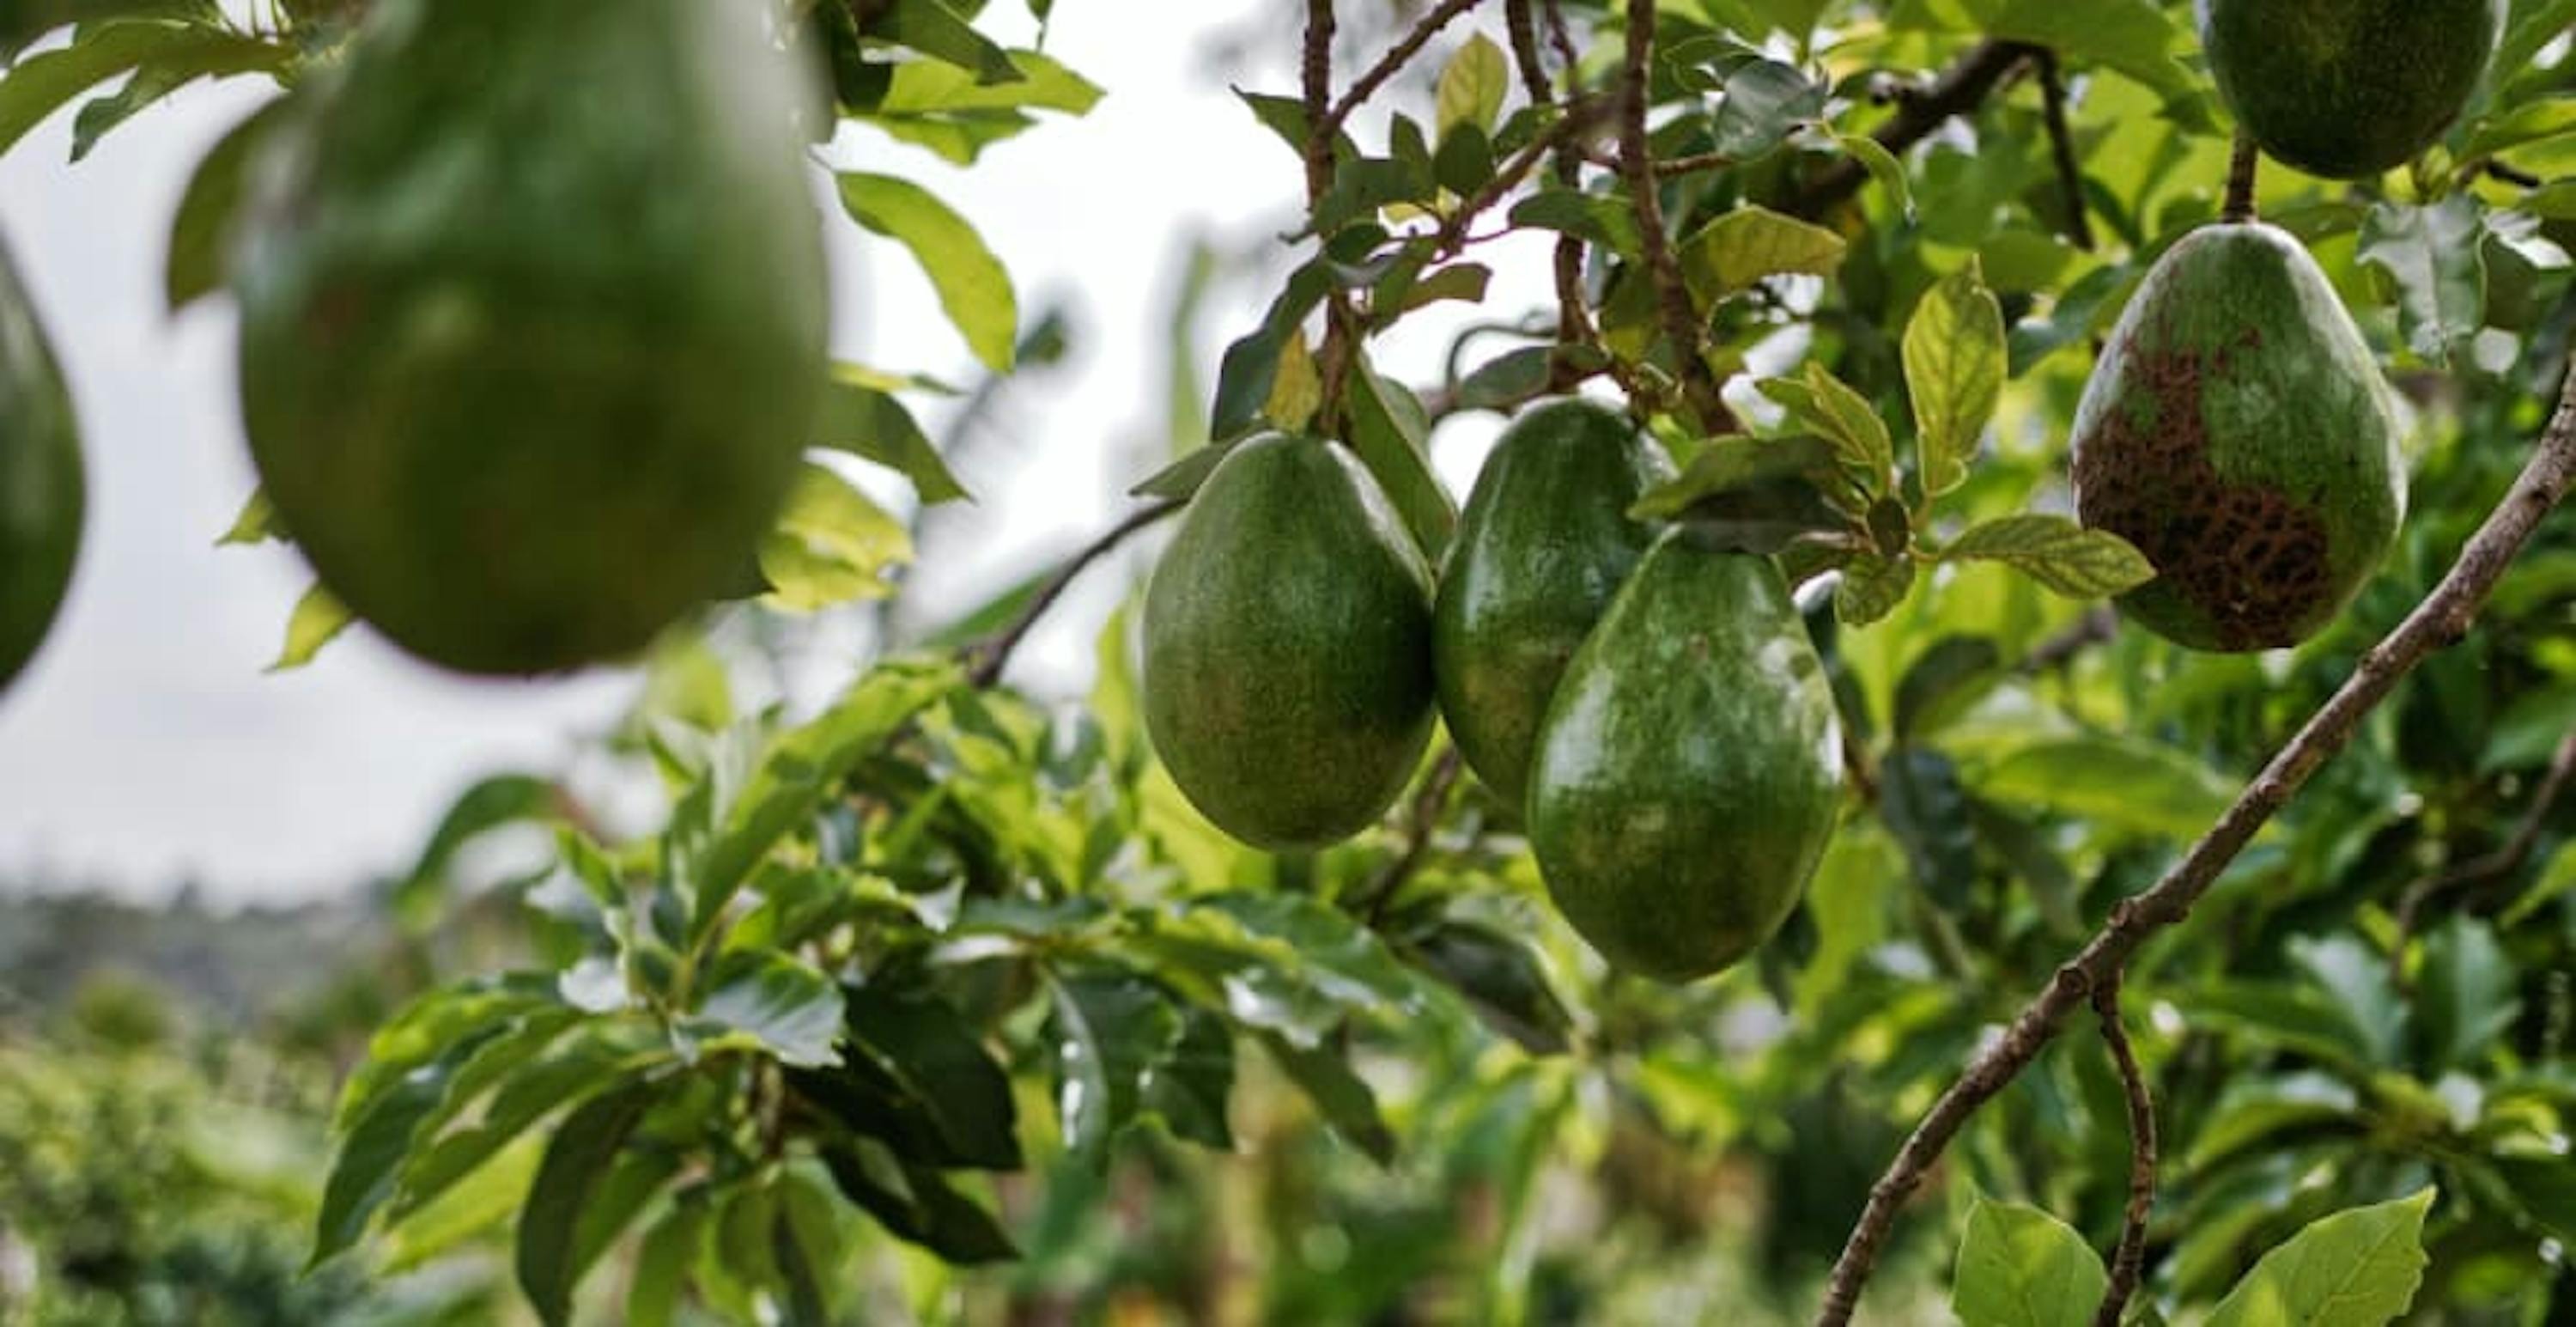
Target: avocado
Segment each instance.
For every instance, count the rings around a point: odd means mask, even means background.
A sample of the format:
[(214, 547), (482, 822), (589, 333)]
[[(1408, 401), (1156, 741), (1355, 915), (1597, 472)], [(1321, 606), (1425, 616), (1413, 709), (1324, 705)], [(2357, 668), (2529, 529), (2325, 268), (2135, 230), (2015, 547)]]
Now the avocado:
[(1206, 478), (1150, 579), (1143, 617), (1145, 714), (1151, 740), (1181, 791), (1217, 826), (1246, 843), (1269, 849), (1313, 848), (1343, 839), (1375, 822), (1403, 789), (1422, 758), (1434, 722), (1430, 571), (1387, 497), (1347, 449), (1321, 440), (1268, 433), (1236, 445)]
[(539, 4), (518, 0), (385, 0), (264, 150), (236, 282), (242, 308), (239, 385), (252, 454), (275, 512), (332, 594), (415, 656), (468, 674), (531, 675), (631, 653), (691, 606), (736, 586), (787, 495), (825, 383), (826, 294), (821, 229), (794, 120), (807, 101), (797, 68), (771, 43), (762, 5), (679, 0)]
[(1548, 890), (1568, 922), (1614, 967), (1675, 983), (1721, 972), (1760, 945), (1792, 912), (1831, 838), (1839, 810), (1842, 772), (1838, 722), (1825, 671), (1778, 568), (1766, 557), (1706, 550), (1683, 528), (1654, 543), (1570, 662), (1544, 717), (1530, 774), (1528, 834)]
[(85, 506), (85, 486), (77, 423), (66, 386), (8, 249), (0, 245), (0, 690), (5, 690), (44, 642), (68, 588), (80, 545)]
[(1588, 401), (1564, 400), (1531, 409), (1506, 430), (1477, 477), (1442, 574), (1434, 611), (1434, 650), (1441, 711), (1465, 761), (1489, 787), (1516, 805), (1525, 801), (1528, 766), (1540, 721), (1564, 668), (1652, 540), (1652, 529), (1626, 515), (1642, 494), (1672, 471), (1661, 449), (1618, 412)]
[(2505, 0), (2202, 0), (2201, 29), (2209, 64), (2223, 98), (2266, 154), (2310, 174), (2337, 179), (2369, 179), (2406, 162), (2437, 141), (2461, 113), (2493, 58), (2503, 29)]
[(2160, 575), (2119, 602), (2129, 618), (2182, 645), (2209, 651), (2247, 651), (2291, 646), (2312, 635), (2348, 603), (2386, 555), (2402, 519), (2406, 485), (2392, 391), (2322, 270), (2292, 236), (2270, 225), (2211, 225), (2186, 236), (2157, 261), (2124, 311), (2084, 392), (2074, 424), (2072, 478), (2080, 520), (2125, 537), (2142, 551)]

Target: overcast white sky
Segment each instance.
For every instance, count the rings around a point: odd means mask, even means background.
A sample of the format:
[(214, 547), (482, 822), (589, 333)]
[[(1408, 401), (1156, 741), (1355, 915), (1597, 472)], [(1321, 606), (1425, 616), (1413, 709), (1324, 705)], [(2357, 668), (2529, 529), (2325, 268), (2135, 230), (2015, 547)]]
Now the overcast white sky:
[[(262, 97), (252, 86), (198, 86), (114, 132), (85, 163), (68, 167), (69, 110), (0, 158), (0, 220), (65, 361), (85, 427), (91, 487), (89, 534), (71, 599), (46, 650), (0, 702), (0, 882), (90, 883), (153, 897), (191, 879), (225, 900), (292, 899), (343, 888), (404, 863), (451, 796), (478, 775), (504, 768), (562, 769), (632, 698), (634, 676), (610, 670), (536, 684), (467, 683), (434, 673), (355, 630), (300, 673), (263, 675), (306, 574), (292, 551), (213, 548), (253, 483), (231, 391), (232, 309), (217, 299), (173, 320), (157, 295), (168, 219), (198, 154)], [(953, 540), (916, 592), (956, 601), (1101, 528), (1136, 475), (1135, 440), (1160, 437), (1165, 312), (1185, 237), (1204, 233), (1236, 247), (1291, 225), (1300, 180), (1292, 157), (1225, 90), (1230, 80), (1286, 91), (1287, 68), (1223, 69), (1209, 59), (1214, 34), (1240, 30), (1260, 0), (1141, 7), (1118, 0), (1062, 0), (1047, 49), (1109, 91), (1090, 118), (1057, 122), (992, 151), (970, 175), (858, 129), (842, 136), (840, 165), (902, 173), (927, 182), (976, 222), (1017, 278), (1024, 311), (1067, 294), (1081, 326), (1076, 361), (1022, 391), (1006, 417), (1009, 437), (968, 472), (978, 538)], [(833, 219), (837, 351), (879, 366), (971, 379), (970, 362), (903, 253)], [(1071, 686), (1119, 573), (1105, 570), (1028, 660), (1029, 680)], [(1483, 418), (1444, 429), (1436, 459), (1459, 493), (1494, 426)], [(1542, 266), (1501, 249), (1492, 308), (1512, 312), (1538, 299)], [(1393, 347), (1392, 368), (1419, 381), (1438, 371), (1436, 325)], [(1240, 288), (1219, 318), (1220, 331), (1247, 329), (1263, 292)], [(818, 677), (846, 676), (855, 661), (808, 659)], [(1211, 378), (1219, 336), (1199, 356)]]

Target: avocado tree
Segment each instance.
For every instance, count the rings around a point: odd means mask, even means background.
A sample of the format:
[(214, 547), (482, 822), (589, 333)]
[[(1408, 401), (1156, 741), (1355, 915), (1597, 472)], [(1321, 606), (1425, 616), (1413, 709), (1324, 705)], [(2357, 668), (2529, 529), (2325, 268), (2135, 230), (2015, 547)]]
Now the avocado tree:
[[(658, 831), (614, 842), (546, 779), (498, 778), (460, 799), (400, 889), (433, 912), (471, 839), (533, 824), (556, 851), (526, 880), (527, 964), (433, 989), (384, 1024), (347, 1080), (313, 1257), (413, 1268), (506, 1230), (519, 1287), (544, 1321), (999, 1319), (1852, 1321), (1883, 1262), (1889, 1319), (1992, 1323), (2550, 1323), (2576, 1308), (2576, 656), (2562, 497), (2576, 481), (2576, 57), (2572, 0), (2208, 0), (1479, 0), (1303, 6), (1297, 88), (1241, 90), (1307, 197), (1261, 317), (1225, 345), (1195, 444), (1137, 483), (1133, 511), (1050, 572), (883, 648), (819, 714), (739, 713), (708, 625), (900, 596), (907, 527), (816, 454), (838, 450), (906, 477), (925, 506), (965, 495), (915, 409), (941, 389), (906, 365), (814, 364), (808, 236), (777, 199), (777, 146), (801, 133), (847, 219), (917, 256), (970, 347), (1002, 373), (1022, 340), (1007, 274), (967, 221), (914, 180), (833, 166), (843, 123), (962, 164), (1103, 92), (956, 0), (562, 7), (417, 0), (266, 6), (253, 21), (192, 1), (0, 8), (0, 42), (38, 39), (0, 79), (0, 149), (75, 100), (78, 148), (195, 78), (267, 76), (282, 94), (210, 152), (173, 221), (170, 298), (241, 295), (249, 429), (265, 482), (233, 537), (302, 540), (321, 580), (288, 627), (292, 662), (359, 617), (448, 667), (520, 673), (618, 653), (709, 595), (657, 640), (626, 747), (669, 792)], [(1105, 625), (1089, 693), (1066, 703), (1011, 686), (1013, 654), (1073, 581), (1180, 516), (1153, 582)], [(1493, 308), (1428, 383), (1380, 367), (1431, 306), (1485, 301), (1498, 236), (1550, 236), (1553, 308)], [(1489, 411), (1514, 417), (1463, 511), (1427, 459), (1445, 423)], [(529, 563), (480, 569), (466, 598), (445, 569), (523, 512), (568, 511)], [(641, 582), (608, 539), (639, 511), (674, 524)], [(635, 228), (600, 246), (524, 241), (539, 214)], [(424, 497), (404, 486), (469, 440), (488, 464)], [(52, 436), (2, 395), (0, 449)], [(533, 398), (540, 430), (493, 422)]]

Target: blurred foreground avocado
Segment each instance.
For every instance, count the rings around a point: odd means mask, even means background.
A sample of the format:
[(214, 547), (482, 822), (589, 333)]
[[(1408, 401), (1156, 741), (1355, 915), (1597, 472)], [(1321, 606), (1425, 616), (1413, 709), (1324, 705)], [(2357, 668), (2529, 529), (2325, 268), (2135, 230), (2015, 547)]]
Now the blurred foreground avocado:
[(1237, 445), (1205, 480), (1153, 575), (1144, 608), (1144, 709), (1153, 744), (1181, 790), (1214, 824), (1247, 843), (1270, 849), (1312, 848), (1343, 839), (1374, 823), (1404, 788), (1422, 758), (1434, 722), (1430, 572), (1394, 509), (1368, 472), (1343, 448), (1321, 440), (1270, 434)]
[(0, 690), (5, 690), (43, 644), (64, 598), (77, 558), (84, 518), (85, 488), (77, 423), (66, 386), (8, 249), (0, 245)]
[(2293, 236), (2266, 224), (2219, 224), (2193, 232), (2160, 258), (2127, 306), (2084, 393), (2074, 425), (2072, 474), (2082, 522), (2128, 538), (2158, 570), (2158, 578), (2119, 601), (2124, 614), (2170, 640), (2203, 651), (2247, 651), (2295, 645), (2313, 635), (2353, 598), (2392, 545), (2404, 510), (2405, 479), (2391, 389), (2326, 276)]
[(385, 0), (264, 154), (236, 281), (243, 309), (239, 384), (253, 455), (278, 518), (340, 601), (418, 657), (469, 674), (536, 674), (630, 654), (690, 607), (738, 585), (785, 499), (824, 384), (826, 298), (821, 236), (794, 118), (807, 99), (800, 69), (771, 43), (763, 5), (735, 0)]
[(1541, 718), (1564, 669), (1653, 538), (1649, 527), (1627, 515), (1641, 495), (1671, 471), (1660, 448), (1621, 413), (1592, 401), (1568, 400), (1535, 407), (1507, 429), (1478, 476), (1443, 572), (1435, 608), (1435, 654), (1442, 712), (1466, 762), (1489, 787), (1515, 804), (1525, 799), (1529, 761)]
[(1828, 844), (1839, 813), (1842, 770), (1838, 722), (1823, 665), (1777, 567), (1769, 558), (1702, 549), (1688, 530), (1675, 530), (1653, 545), (1570, 663), (1546, 714), (1530, 772), (1529, 837), (1550, 894), (1568, 921), (1614, 968), (1674, 982), (1703, 978), (1732, 966), (1764, 942), (1793, 911)]

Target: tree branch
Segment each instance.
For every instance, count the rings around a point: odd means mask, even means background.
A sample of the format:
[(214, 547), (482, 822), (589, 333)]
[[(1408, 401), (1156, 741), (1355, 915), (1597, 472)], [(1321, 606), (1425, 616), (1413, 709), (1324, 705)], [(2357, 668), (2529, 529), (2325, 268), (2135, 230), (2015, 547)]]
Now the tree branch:
[(2093, 1320), (2094, 1327), (2119, 1327), (2121, 1316), (2140, 1284), (2147, 1226), (2156, 1192), (2157, 1140), (2152, 1097), (2123, 1022), (2120, 1005), (2122, 974), (2116, 969), (2093, 991), (2091, 1002), (2099, 1018), (2101, 1032), (2124, 1088), (2131, 1139), (2130, 1193), (2124, 1216), (2123, 1229), (2111, 1263), (2109, 1281)]
[(965, 650), (971, 684), (982, 690), (997, 684), (1013, 653), (1040, 619), (1050, 610), (1082, 572), (1131, 537), (1183, 509), (1187, 502), (1170, 498), (1133, 513), (1072, 556), (1040, 586), (1023, 610), (1007, 626)]
[(2043, 98), (2043, 109), (2057, 172), (2063, 188), (2067, 238), (2079, 249), (2090, 252), (2096, 245), (2089, 221), (2080, 165), (2075, 152), (2067, 114), (2065, 92), (2055, 51), (2042, 49), (2033, 58)]
[(1654, 39), (1656, 0), (1627, 0), (1623, 79), (1620, 94), (1620, 171), (1628, 187), (1642, 241), (1646, 272), (1654, 287), (1664, 333), (1673, 345), (1684, 402), (1698, 432), (1707, 437), (1736, 431), (1737, 424), (1704, 357), (1704, 321), (1695, 306), (1666, 231), (1647, 128), (1650, 65)]
[(2558, 745), (2520, 825), (2502, 848), (2445, 871), (2420, 877), (2403, 893), (2396, 915), (2396, 936), (2390, 948), (2391, 974), (2405, 987), (2404, 960), (2418, 926), (2423, 907), (2436, 897), (2463, 887), (2516, 873), (2530, 861), (2545, 830), (2547, 820), (2572, 781), (2576, 781), (2576, 731), (2569, 732)]
[(2149, 937), (2185, 917), (2225, 868), (2322, 765), (2349, 743), (2362, 721), (2425, 657), (2463, 637), (2499, 579), (2576, 480), (2576, 361), (2572, 361), (2559, 404), (2523, 473), (2467, 544), (2439, 586), (2383, 641), (2363, 656), (2355, 672), (2268, 763), (2202, 839), (2155, 885), (2114, 908), (2106, 924), (1936, 1101), (1877, 1183), (1831, 1275), (1818, 1327), (1847, 1325), (1900, 1208), (1974, 1113), (2018, 1076), (2057, 1034), (2066, 1015), (2125, 966)]
[[(1577, 236), (1561, 234), (1554, 247), (1553, 272), (1559, 307), (1558, 340), (1565, 345), (1591, 345), (1597, 336), (1589, 317), (1583, 281), (1584, 244)], [(1509, 37), (1527, 98), (1534, 107), (1553, 106), (1557, 99), (1555, 86), (1548, 74), (1540, 50), (1534, 0), (1507, 0), (1506, 14)], [(1580, 185), (1581, 151), (1571, 139), (1559, 145), (1554, 158), (1554, 174), (1558, 184), (1571, 189)], [(1576, 72), (1570, 64), (1566, 71), (1569, 98)]]
[(2221, 221), (2233, 224), (2250, 222), (2256, 219), (2255, 195), (2261, 154), (2250, 134), (2240, 128), (2234, 141)]
[(1320, 125), (1319, 132), (1327, 141), (1347, 122), (1348, 118), (1405, 65), (1445, 26), (1483, 0), (1442, 0), (1348, 88), (1338, 102), (1333, 103), (1320, 119), (1311, 121)]
[[(1307, 0), (1301, 71), (1301, 93), (1309, 129), (1304, 158), (1310, 215), (1317, 211), (1332, 185), (1335, 171), (1334, 147), (1342, 118), (1330, 107), (1332, 52), (1337, 26), (1332, 0)], [(1336, 283), (1327, 296), (1324, 340), (1317, 358), (1321, 402), (1315, 423), (1318, 433), (1334, 433), (1350, 359), (1356, 318), (1348, 293)]]
[[(2040, 49), (2023, 43), (1989, 40), (1970, 49), (1923, 90), (1899, 103), (1896, 113), (1872, 135), (1878, 143), (1892, 153), (1903, 153), (1953, 117), (1970, 111), (1991, 94), (2014, 69)], [(1816, 176), (1789, 201), (1788, 212), (1811, 220), (1856, 194), (1870, 177), (1858, 162), (1844, 159)]]

